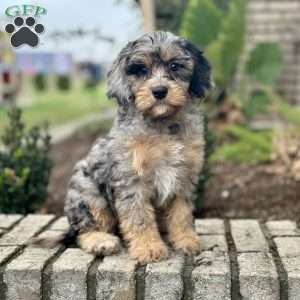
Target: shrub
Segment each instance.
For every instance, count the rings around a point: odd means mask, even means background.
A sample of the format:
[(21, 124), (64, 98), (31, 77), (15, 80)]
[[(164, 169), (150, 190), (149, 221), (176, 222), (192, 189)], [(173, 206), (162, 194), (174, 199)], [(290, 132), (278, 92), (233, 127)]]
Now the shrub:
[(267, 131), (266, 132), (260, 131), (259, 132), (253, 131), (245, 127), (235, 126), (231, 126), (226, 128), (225, 133), (227, 137), (233, 141), (220, 146), (217, 150), (212, 156), (212, 160), (217, 161), (230, 161), (238, 163), (252, 163), (267, 162), (271, 160), (272, 148), (272, 133)]
[(58, 75), (57, 80), (57, 87), (59, 90), (64, 91), (70, 90), (71, 86), (71, 79), (69, 75)]
[(204, 48), (209, 59), (213, 66), (214, 74), (214, 78), (218, 86), (224, 89), (230, 88), (235, 77), (236, 70), (244, 44), (245, 30), (246, 6), (246, 1), (242, 0), (234, 0), (230, 1), (228, 9), (226, 13), (210, 0), (190, 0), (185, 12), (182, 23), (181, 32), (182, 35), (193, 42), (200, 47)]
[(51, 166), (51, 162), (48, 156), (50, 148), (50, 138), (46, 126), (40, 127), (36, 126), (26, 131), (25, 126), (21, 118), (21, 110), (17, 108), (13, 108), (8, 112), (9, 124), (5, 130), (1, 140), (3, 148), (0, 152), (0, 213), (29, 213), (34, 211), (40, 207), (47, 195), (47, 188)]
[(47, 79), (46, 75), (42, 73), (39, 73), (35, 75), (33, 79), (34, 86), (37, 91), (43, 91), (47, 89)]

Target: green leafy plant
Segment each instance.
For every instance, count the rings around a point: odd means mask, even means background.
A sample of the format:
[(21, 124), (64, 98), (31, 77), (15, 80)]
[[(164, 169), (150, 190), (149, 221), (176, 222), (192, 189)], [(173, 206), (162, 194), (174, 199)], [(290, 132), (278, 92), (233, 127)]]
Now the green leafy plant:
[(225, 129), (225, 135), (233, 141), (220, 146), (217, 150), (213, 155), (212, 158), (213, 161), (231, 161), (239, 163), (254, 163), (265, 162), (270, 161), (271, 157), (272, 149), (272, 133), (267, 131), (265, 132), (258, 131), (253, 131), (244, 127), (238, 126), (231, 126)]
[[(207, 56), (213, 67), (213, 76), (219, 91), (217, 97), (224, 96), (227, 100), (239, 98), (242, 102), (252, 96), (252, 92), (246, 91), (246, 87), (250, 81), (261, 84), (268, 85), (274, 84), (279, 77), (282, 67), (282, 57), (280, 49), (278, 45), (274, 43), (260, 43), (250, 53), (245, 67), (238, 68), (245, 43), (246, 13), (247, 1), (243, 0), (231, 0), (226, 11), (215, 5), (213, 0), (190, 0), (184, 13), (181, 30), (182, 35), (204, 49)], [(236, 85), (237, 72), (245, 73), (241, 77), (246, 76), (247, 80)], [(240, 94), (236, 97), (225, 97), (236, 93)]]
[(213, 1), (209, 0), (191, 0), (188, 4), (184, 14), (181, 29), (181, 34), (197, 45), (205, 48), (212, 42), (217, 38), (220, 29), (222, 17), (222, 13), (220, 11), (216, 6)]
[(281, 50), (276, 43), (261, 43), (251, 51), (245, 66), (245, 74), (240, 86), (248, 85), (248, 89), (241, 88), (239, 92), (240, 93), (239, 98), (244, 98), (241, 102), (246, 118), (249, 120), (253, 119), (257, 114), (269, 112), (271, 107), (276, 108), (278, 104), (283, 102), (280, 97), (275, 91), (273, 87), (280, 76), (283, 66), (283, 62)]
[(188, 5), (185, 12), (182, 23), (181, 34), (185, 37), (206, 50), (206, 54), (213, 66), (215, 80), (218, 86), (224, 88), (229, 87), (232, 83), (234, 79), (236, 70), (244, 44), (245, 29), (246, 1), (242, 0), (234, 0), (230, 1), (227, 13), (225, 13), (210, 0), (191, 0)]
[(8, 112), (9, 124), (5, 130), (1, 138), (0, 163), (0, 213), (29, 213), (34, 211), (40, 207), (47, 195), (47, 188), (51, 166), (51, 162), (48, 156), (50, 148), (50, 137), (47, 131), (46, 125), (42, 127), (35, 126), (27, 131), (21, 117), (21, 110), (17, 108), (13, 108)]
[(222, 69), (223, 79), (222, 86), (229, 86), (234, 79), (244, 44), (245, 32), (246, 0), (232, 0), (229, 7), (229, 11), (227, 15), (222, 24), (221, 30), (219, 34), (219, 42), (221, 46), (220, 56), (221, 56), (219, 69), (220, 68)]
[(246, 73), (252, 80), (261, 83), (259, 84), (271, 85), (275, 83), (279, 79), (282, 69), (282, 55), (281, 51), (279, 47), (276, 43), (259, 43), (255, 49), (253, 49), (246, 64)]
[(268, 95), (262, 91), (260, 91), (253, 94), (252, 95), (252, 96), (245, 100), (244, 101), (242, 108), (242, 110), (247, 120), (251, 120), (256, 116), (259, 114), (268, 113), (269, 109), (270, 101)]

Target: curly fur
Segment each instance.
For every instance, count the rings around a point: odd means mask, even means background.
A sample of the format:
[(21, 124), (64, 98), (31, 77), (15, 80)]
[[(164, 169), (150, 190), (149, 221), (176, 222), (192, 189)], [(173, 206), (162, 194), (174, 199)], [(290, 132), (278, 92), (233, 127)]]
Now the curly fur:
[[(108, 96), (117, 99), (119, 106), (118, 114), (114, 124), (107, 136), (98, 139), (87, 156), (77, 164), (70, 182), (65, 209), (72, 230), (78, 233), (80, 247), (97, 255), (115, 253), (119, 248), (118, 240), (114, 238), (118, 228), (129, 249), (130, 255), (141, 262), (146, 262), (159, 260), (167, 256), (167, 247), (161, 236), (160, 229), (163, 224), (168, 233), (168, 239), (176, 249), (180, 249), (189, 254), (195, 254), (199, 249), (199, 242), (193, 228), (193, 219), (192, 215), (194, 194), (203, 163), (204, 149), (202, 114), (198, 107), (199, 100), (205, 97), (208, 91), (212, 88), (211, 69), (201, 51), (185, 40), (170, 33), (162, 32), (145, 35), (126, 46), (113, 64), (108, 74)], [(156, 99), (152, 90), (158, 86), (165, 86), (169, 92), (163, 99)]]

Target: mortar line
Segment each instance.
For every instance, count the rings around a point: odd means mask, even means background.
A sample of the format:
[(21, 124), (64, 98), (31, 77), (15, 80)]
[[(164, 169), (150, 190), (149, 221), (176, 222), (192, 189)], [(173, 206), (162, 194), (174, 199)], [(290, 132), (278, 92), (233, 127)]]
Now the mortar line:
[(239, 270), (237, 256), (238, 255), (236, 247), (231, 232), (230, 224), (228, 219), (224, 220), (225, 231), (225, 235), (228, 246), (229, 257), (230, 263), (231, 283), (231, 299), (234, 300), (242, 300), (242, 297), (240, 293), (239, 272)]
[(193, 298), (193, 290), (192, 277), (191, 279), (193, 269), (194, 267), (194, 260), (193, 256), (188, 256), (186, 255), (185, 257), (183, 273), (183, 295), (182, 300), (189, 300)]
[(97, 271), (99, 266), (103, 260), (103, 258), (98, 258), (96, 257), (91, 264), (88, 270), (87, 275), (87, 300), (96, 300), (97, 292)]
[[(1, 247), (10, 246), (15, 246), (17, 247), (16, 251), (9, 256), (6, 260), (1, 263), (0, 268), (0, 294), (1, 298), (5, 299), (5, 295), (7, 290), (7, 288), (3, 280), (4, 273), (7, 266), (7, 265), (22, 254), (27, 246), (27, 242), (21, 245), (1, 245)], [(57, 218), (55, 217), (41, 228), (40, 230), (35, 233), (32, 237), (35, 237), (42, 232), (52, 224)], [(24, 220), (26, 216), (25, 216), (11, 226), (9, 231), (7, 231), (7, 233), (15, 227), (23, 220)]]
[(136, 300), (144, 300), (145, 298), (145, 285), (146, 267), (148, 265), (138, 265), (136, 271), (135, 275), (136, 285)]
[(0, 264), (0, 299), (5, 299), (6, 295), (7, 289), (6, 285), (3, 280), (5, 270), (8, 264), (10, 263), (16, 258), (22, 254), (25, 247), (24, 245), (20, 245), (22, 246), (17, 246), (17, 247), (16, 251), (11, 254), (7, 259)]
[(5, 228), (1, 227), (2, 230), (4, 230), (4, 232), (0, 234), (1, 237), (5, 234), (9, 232), (10, 231), (20, 223), (25, 217), (23, 214), (22, 217), (18, 220), (16, 221), (7, 228)]
[[(43, 290), (44, 282), (44, 270), (45, 270), (48, 263), (49, 262), (52, 260), (52, 256), (48, 261), (46, 261), (41, 271), (41, 278), (40, 295), (42, 300), (44, 299), (44, 288)], [(38, 231), (32, 236), (32, 238), (36, 237), (43, 232), (49, 229), (52, 224), (56, 221), (57, 221), (59, 217), (57, 216), (56, 216), (51, 220)], [(23, 247), (23, 250), (25, 250), (25, 249), (28, 245), (27, 246), (28, 240)], [(57, 255), (55, 254), (53, 257), (54, 257)], [(29, 241), (31, 239), (30, 237)], [(63, 249), (62, 250), (63, 252)]]
[(278, 252), (276, 245), (273, 239), (272, 238), (270, 233), (267, 228), (265, 224), (260, 223), (260, 227), (268, 243), (271, 255), (272, 255), (275, 265), (278, 276), (279, 283), (280, 289), (280, 300), (288, 300), (288, 277), (283, 265), (283, 263)]
[(60, 246), (62, 247), (50, 258), (45, 263), (43, 269), (42, 267), (41, 276), (41, 290), (40, 294), (42, 300), (50, 300), (51, 294), (51, 286), (52, 288), (51, 279), (52, 269), (53, 265), (65, 250), (66, 249), (64, 246)]

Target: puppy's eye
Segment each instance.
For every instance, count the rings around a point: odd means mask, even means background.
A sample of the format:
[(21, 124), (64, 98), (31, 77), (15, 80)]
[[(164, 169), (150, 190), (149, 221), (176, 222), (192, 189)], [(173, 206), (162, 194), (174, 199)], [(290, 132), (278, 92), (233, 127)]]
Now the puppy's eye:
[(129, 67), (127, 69), (127, 74), (130, 75), (143, 76), (147, 75), (148, 71), (147, 67), (145, 65), (141, 64), (131, 64), (133, 65), (129, 65)]
[(182, 66), (183, 65), (173, 62), (171, 64), (170, 62), (169, 69), (174, 72), (179, 70)]

